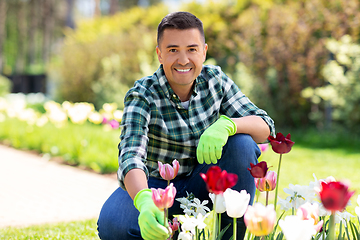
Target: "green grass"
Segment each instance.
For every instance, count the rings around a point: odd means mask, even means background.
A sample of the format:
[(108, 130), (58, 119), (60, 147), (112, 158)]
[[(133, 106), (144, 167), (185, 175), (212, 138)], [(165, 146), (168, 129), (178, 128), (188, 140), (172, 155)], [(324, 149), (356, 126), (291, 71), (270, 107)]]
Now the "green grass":
[(48, 224), (36, 226), (32, 226), (23, 228), (9, 227), (0, 229), (0, 239), (5, 240), (56, 240), (60, 239), (67, 240), (85, 240), (100, 239), (97, 235), (96, 224), (96, 220), (95, 219), (91, 220), (79, 221), (67, 223), (52, 224)]

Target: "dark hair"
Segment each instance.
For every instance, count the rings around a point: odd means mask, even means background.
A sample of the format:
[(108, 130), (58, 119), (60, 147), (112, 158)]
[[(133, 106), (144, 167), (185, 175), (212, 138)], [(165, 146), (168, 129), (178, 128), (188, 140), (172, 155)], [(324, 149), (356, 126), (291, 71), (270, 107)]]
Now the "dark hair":
[(194, 15), (188, 12), (174, 12), (165, 16), (162, 20), (158, 26), (157, 33), (157, 43), (159, 46), (159, 43), (165, 29), (177, 29), (184, 30), (188, 29), (197, 28), (202, 36), (204, 40), (204, 44), (205, 42), (205, 37), (203, 27), (203, 25), (200, 19), (199, 19)]

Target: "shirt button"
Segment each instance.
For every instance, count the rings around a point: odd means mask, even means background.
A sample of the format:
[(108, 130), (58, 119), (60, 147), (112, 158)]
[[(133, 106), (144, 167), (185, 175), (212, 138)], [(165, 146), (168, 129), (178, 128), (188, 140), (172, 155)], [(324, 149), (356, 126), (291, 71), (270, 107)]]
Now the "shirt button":
[(177, 95), (175, 94), (172, 95), (173, 98), (177, 98)]

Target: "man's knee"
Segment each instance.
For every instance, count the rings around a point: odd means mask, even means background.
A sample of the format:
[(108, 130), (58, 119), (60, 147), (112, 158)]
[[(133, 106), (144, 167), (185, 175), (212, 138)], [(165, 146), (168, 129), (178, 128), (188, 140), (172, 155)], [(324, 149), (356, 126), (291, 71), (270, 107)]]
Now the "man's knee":
[(256, 164), (257, 160), (261, 153), (261, 152), (258, 146), (254, 141), (250, 135), (246, 134), (236, 134), (236, 135), (229, 137), (228, 141), (223, 150), (223, 156), (227, 161), (236, 162), (240, 165), (237, 167), (250, 167), (250, 163)]
[(122, 239), (141, 239), (140, 232), (138, 225), (138, 215), (139, 213), (133, 205), (132, 200), (126, 192), (119, 187), (108, 199), (104, 204), (101, 210), (97, 224), (98, 226), (98, 233), (99, 237), (103, 240)]

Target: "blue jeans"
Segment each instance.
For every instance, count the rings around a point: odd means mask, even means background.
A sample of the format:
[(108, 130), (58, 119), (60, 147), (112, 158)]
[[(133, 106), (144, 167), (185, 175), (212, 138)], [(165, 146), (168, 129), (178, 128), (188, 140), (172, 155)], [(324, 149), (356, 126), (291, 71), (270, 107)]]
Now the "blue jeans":
[[(127, 192), (119, 187), (108, 199), (103, 206), (98, 221), (98, 229), (99, 237), (103, 240), (119, 240), (142, 239), (138, 223), (138, 210), (134, 207), (133, 202)], [(248, 170), (250, 163), (256, 164), (257, 160), (261, 153), (257, 145), (249, 135), (243, 134), (236, 134), (228, 139), (227, 143), (223, 149), (222, 157), (217, 164), (221, 169), (238, 175), (238, 182), (232, 189), (239, 191), (244, 189), (251, 194), (250, 204), (252, 204), (254, 199), (255, 189), (254, 179)], [(203, 164), (198, 164), (194, 169), (191, 175), (186, 177), (178, 177), (171, 181), (177, 189), (176, 198), (186, 197), (188, 193), (192, 193), (202, 201), (209, 200), (208, 206), (211, 210), (212, 206), (205, 183), (199, 174), (206, 173), (211, 165)], [(148, 181), (149, 188), (165, 188), (167, 185), (167, 181), (160, 179), (150, 177)], [(246, 228), (242, 217), (237, 220), (237, 239), (243, 239)], [(176, 214), (183, 214), (183, 210), (180, 207), (180, 203), (175, 200), (173, 205), (169, 210), (169, 216)], [(233, 222), (233, 219), (227, 216), (226, 212), (221, 215), (221, 229), (225, 228), (228, 224)], [(233, 233), (233, 228), (229, 227), (222, 239), (225, 240), (230, 238)]]

